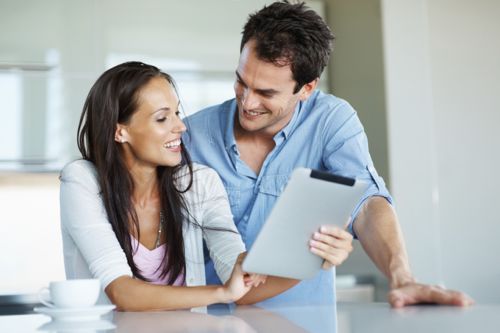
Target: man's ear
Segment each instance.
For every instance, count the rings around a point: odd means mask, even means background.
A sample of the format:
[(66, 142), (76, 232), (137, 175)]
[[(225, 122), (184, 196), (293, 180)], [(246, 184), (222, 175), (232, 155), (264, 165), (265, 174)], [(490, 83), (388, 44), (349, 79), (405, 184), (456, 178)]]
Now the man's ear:
[(313, 93), (317, 86), (319, 81), (319, 78), (316, 78), (316, 79), (304, 85), (299, 92), (300, 95), (299, 98), (302, 101), (304, 101)]
[(115, 141), (120, 143), (124, 143), (128, 141), (128, 133), (126, 128), (127, 127), (121, 124), (117, 124), (115, 132), (115, 138), (114, 136)]

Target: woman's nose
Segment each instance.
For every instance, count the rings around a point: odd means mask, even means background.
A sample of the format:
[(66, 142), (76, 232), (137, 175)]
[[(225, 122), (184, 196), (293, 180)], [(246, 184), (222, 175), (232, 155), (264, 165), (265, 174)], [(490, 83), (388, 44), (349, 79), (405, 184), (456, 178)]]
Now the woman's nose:
[(177, 117), (177, 122), (174, 127), (173, 130), (177, 133), (181, 133), (185, 132), (187, 128), (186, 127), (184, 123), (181, 118)]

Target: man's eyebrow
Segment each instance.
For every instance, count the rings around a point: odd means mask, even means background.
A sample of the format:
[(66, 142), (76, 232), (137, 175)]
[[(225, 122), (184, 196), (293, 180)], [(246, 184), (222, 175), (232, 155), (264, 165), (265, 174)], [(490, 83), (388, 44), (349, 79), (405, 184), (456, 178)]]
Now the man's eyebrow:
[(246, 83), (244, 81), (241, 77), (239, 73), (237, 72), (239, 71), (235, 71), (235, 73), (237, 77), (238, 81), (239, 81), (246, 86)]
[[(267, 96), (275, 95), (276, 94), (280, 92), (274, 89), (255, 89), (255, 91), (259, 94)], [(240, 81), (244, 86), (248, 86), (247, 85), (240, 75), (237, 71), (235, 71), (238, 81)]]

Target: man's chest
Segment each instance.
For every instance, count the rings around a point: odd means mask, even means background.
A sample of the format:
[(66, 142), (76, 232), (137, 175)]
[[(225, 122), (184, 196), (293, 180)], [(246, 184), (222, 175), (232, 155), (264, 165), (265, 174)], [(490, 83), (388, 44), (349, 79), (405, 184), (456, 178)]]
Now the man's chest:
[(257, 176), (259, 174), (266, 159), (272, 151), (274, 147), (274, 142), (270, 143), (252, 143), (238, 142), (237, 145), (240, 160), (247, 165), (250, 169), (254, 171)]

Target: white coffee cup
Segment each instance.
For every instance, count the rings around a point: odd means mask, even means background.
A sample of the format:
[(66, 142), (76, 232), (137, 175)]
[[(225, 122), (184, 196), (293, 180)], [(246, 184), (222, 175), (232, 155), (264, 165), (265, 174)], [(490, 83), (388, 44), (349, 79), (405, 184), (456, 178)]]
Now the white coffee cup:
[(67, 308), (82, 308), (94, 306), (97, 301), (100, 291), (100, 281), (97, 279), (76, 279), (72, 280), (67, 280), (50, 282), (49, 287), (45, 287), (40, 290), (38, 295), (41, 303), (48, 307)]

